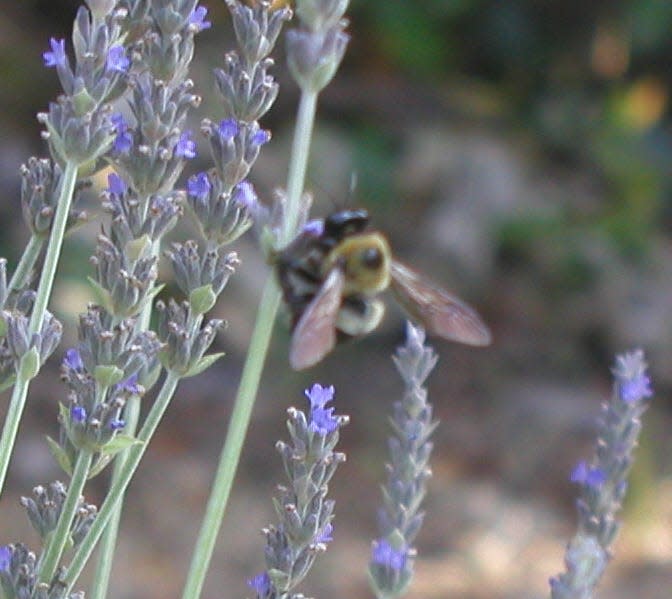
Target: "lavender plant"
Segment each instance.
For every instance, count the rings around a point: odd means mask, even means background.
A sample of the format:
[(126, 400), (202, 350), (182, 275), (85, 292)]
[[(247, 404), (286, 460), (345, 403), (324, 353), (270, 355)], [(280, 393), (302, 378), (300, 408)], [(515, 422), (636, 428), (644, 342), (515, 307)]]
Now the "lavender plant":
[[(22, 199), (23, 213), (32, 235), (22, 262), (10, 284), (10, 292), (3, 300), (3, 341), (15, 357), (15, 384), (0, 444), (0, 488), (4, 480), (30, 381), (37, 373), (41, 359), (56, 348), (61, 326), (46, 310), (68, 221), (72, 221), (71, 206), (77, 187), (77, 178), (95, 168), (111, 145), (115, 131), (111, 116), (111, 102), (123, 92), (129, 63), (121, 43), (123, 11), (115, 12), (108, 7), (101, 13), (99, 3), (93, 3), (91, 12), (82, 7), (78, 13), (73, 32), (75, 64), (73, 69), (65, 51), (65, 41), (52, 39), (50, 51), (44, 53), (45, 66), (56, 68), (64, 93), (37, 118), (45, 127), (44, 138), (49, 144), (52, 161), (31, 159), (22, 169), (24, 180)], [(14, 546), (8, 561), (16, 576), (2, 576), (3, 588), (6, 595), (42, 594), (51, 596), (66, 594), (62, 571), (58, 566), (66, 544), (72, 541), (81, 492), (92, 463), (94, 451), (89, 447), (68, 464), (71, 476), (69, 488), (59, 507), (58, 519), (49, 523), (54, 528), (43, 538), (44, 550), (38, 561), (31, 552), (19, 545)], [(28, 288), (41, 245), (46, 240), (47, 246), (40, 279), (27, 320), (28, 310), (19, 310), (11, 295)], [(105, 442), (110, 441), (120, 426), (117, 418), (105, 422), (108, 427)], [(69, 414), (81, 424), (86, 417), (85, 409), (81, 404)], [(102, 447), (100, 435), (95, 450)], [(61, 455), (64, 464), (67, 453), (64, 449)]]
[[(271, 11), (264, 1), (251, 8), (229, 1), (241, 54), (228, 54), (226, 67), (216, 77), (230, 115), (216, 126), (204, 120), (202, 130), (209, 140), (216, 169), (190, 179), (189, 203), (207, 241), (202, 255), (196, 242), (177, 244), (167, 253), (187, 302), (158, 303), (158, 336), (147, 329), (152, 300), (160, 289), (156, 284), (156, 264), (161, 238), (172, 229), (181, 214), (180, 193), (173, 190), (185, 160), (195, 157), (195, 145), (188, 132), (182, 130), (188, 109), (199, 104), (186, 77), (193, 52), (193, 35), (210, 26), (204, 11), (193, 2), (109, 2), (91, 2), (79, 11), (75, 25), (75, 69), (71, 68), (63, 40), (51, 40), (51, 50), (44, 55), (45, 65), (56, 68), (66, 94), (50, 107), (50, 113), (40, 116), (56, 164), (65, 163), (66, 186), (56, 182), (53, 187), (68, 191), (68, 197), (51, 200), (57, 206), (52, 233), (58, 247), (46, 256), (55, 265), (66, 221), (78, 173), (93, 171), (104, 160), (113, 166), (117, 174), (111, 174), (103, 205), (113, 218), (109, 229), (100, 233), (93, 261), (97, 276), (90, 279), (99, 301), (80, 321), (80, 345), (67, 352), (62, 374), (70, 389), (70, 399), (60, 407), (60, 439), (50, 441), (53, 453), (71, 479), (61, 509), (37, 566), (34, 584), (43, 586), (54, 578), (67, 594), (102, 533), (107, 534), (94, 586), (97, 596), (105, 596), (122, 495), (181, 377), (197, 375), (218, 356), (203, 356), (222, 322), (212, 321), (201, 328), (203, 314), (211, 308), (237, 263), (236, 256), (221, 249), (248, 229), (255, 191), (243, 180), (270, 134), (258, 127), (257, 119), (270, 107), (278, 91), (267, 71), (273, 62), (267, 57), (290, 10)], [(104, 468), (116, 456), (112, 488), (66, 572), (58, 567), (69, 539), (77, 502), (87, 478)], [(140, 395), (157, 380), (159, 358), (168, 375), (137, 437), (133, 437)], [(5, 317), (8, 356), (30, 349), (25, 320), (10, 314)], [(36, 373), (36, 357), (45, 359), (56, 345), (53, 333), (45, 339), (33, 339), (32, 362), (16, 367), (26, 382)], [(26, 200), (24, 207), (36, 236), (49, 229), (50, 208)], [(122, 113), (113, 113), (109, 101), (122, 97), (128, 86), (131, 121)], [(13, 427), (5, 437), (3, 478), (20, 414), (7, 420)], [(38, 294), (36, 314), (43, 310), (49, 294)], [(21, 385), (18, 404), (21, 409), (27, 385)], [(266, 314), (272, 321), (279, 296), (275, 290), (274, 309)], [(282, 223), (285, 238), (291, 238), (290, 227)], [(33, 264), (17, 269), (26, 276)]]
[[(287, 245), (307, 219), (309, 203), (303, 193), (311, 137), (318, 95), (333, 77), (343, 56), (348, 39), (343, 17), (348, 4), (347, 0), (301, 0), (295, 4), (300, 26), (287, 34), (288, 63), (301, 92), (285, 194), (280, 195), (267, 219), (263, 237), (270, 248), (277, 249)], [(251, 9), (234, 0), (226, 0), (232, 13), (239, 52), (227, 55), (226, 68), (217, 73), (218, 86), (225, 100), (224, 105), (234, 119), (242, 119), (243, 126), (230, 120), (220, 122), (220, 132), (231, 146), (237, 138), (242, 148), (247, 139), (253, 150), (259, 143), (257, 127), (243, 119), (258, 116), (260, 111), (272, 102), (275, 94), (273, 82), (266, 73), (271, 64), (266, 58), (277, 38), (280, 26), (291, 14), (288, 9), (273, 10), (269, 2), (256, 2)], [(272, 274), (264, 287), (248, 352), (213, 486), (197, 541), (183, 595), (185, 599), (199, 594), (211, 559), (242, 449), (280, 301), (278, 286)], [(220, 156), (228, 156), (234, 152), (220, 150), (219, 137), (213, 135), (211, 125), (206, 121), (203, 128), (211, 141), (212, 154), (218, 172), (223, 181), (232, 170), (219, 166)], [(248, 93), (253, 87), (257, 81), (257, 91)], [(241, 166), (245, 173), (245, 160)]]
[(326, 550), (327, 543), (332, 542), (334, 501), (326, 499), (329, 482), (339, 464), (345, 461), (345, 454), (334, 452), (339, 436), (339, 429), (349, 421), (348, 416), (334, 416), (332, 407), (326, 407), (333, 400), (334, 386), (326, 387), (316, 384), (305, 392), (310, 404), (309, 415), (292, 407), (288, 411), (289, 417), (287, 425), (291, 439), (291, 445), (280, 441), (275, 445), (281, 455), (289, 486), (278, 485), (278, 496), (274, 501), (276, 513), (279, 523), (263, 530), (266, 539), (265, 556), (267, 568), (264, 572), (253, 577), (248, 583), (255, 591), (259, 599), (282, 597), (287, 599), (301, 597), (292, 591), (304, 579), (318, 554)]
[(373, 542), (369, 573), (372, 590), (377, 597), (382, 598), (401, 596), (410, 583), (413, 571), (413, 562), (416, 552), (412, 544), (420, 529), (425, 515), (419, 510), (426, 491), (426, 481), (432, 475), (428, 464), (433, 446), (429, 439), (438, 423), (432, 420), (432, 406), (427, 401), (427, 391), (423, 384), (435, 366), (438, 359), (433, 350), (425, 345), (425, 333), (421, 327), (416, 327), (408, 322), (406, 343), (397, 349), (394, 361), (405, 385), (405, 390), (402, 399), (394, 403), (392, 417), (393, 434), (388, 441), (390, 461), (387, 465), (387, 481), (383, 488), (383, 504), (378, 513), (379, 538)]
[(595, 453), (590, 462), (580, 461), (572, 472), (571, 480), (580, 486), (580, 495), (577, 501), (578, 530), (568, 545), (565, 557), (566, 571), (550, 579), (551, 599), (587, 599), (591, 597), (611, 557), (611, 548), (616, 538), (620, 525), (617, 515), (627, 490), (627, 476), (634, 460), (634, 453), (641, 428), (641, 416), (648, 406), (652, 393), (643, 351), (637, 350), (617, 357), (614, 369), (614, 388), (611, 400), (603, 405), (598, 431)]
[[(208, 26), (204, 10), (192, 2), (120, 6), (92, 1), (88, 10), (81, 8), (75, 21), (74, 40), (76, 64), (73, 70), (66, 55), (64, 40), (51, 40), (51, 51), (44, 54), (45, 64), (56, 68), (66, 94), (39, 119), (46, 125), (52, 156), (74, 180), (81, 164), (92, 170), (103, 159), (124, 176), (110, 175), (104, 206), (114, 216), (109, 230), (99, 234), (95, 257), (96, 277), (90, 279), (100, 301), (80, 319), (80, 346), (67, 352), (62, 371), (71, 393), (60, 411), (60, 440), (51, 442), (52, 450), (71, 480), (60, 511), (37, 564), (35, 587), (51, 583), (55, 576), (61, 587), (71, 587), (82, 566), (74, 559), (67, 574), (57, 567), (72, 536), (71, 529), (86, 479), (100, 471), (117, 453), (134, 446), (137, 452), (117, 461), (112, 489), (97, 519), (98, 529), (82, 545), (86, 558), (111, 517), (119, 518), (117, 503), (179, 379), (206, 367), (213, 359), (201, 357), (214, 337), (218, 322), (209, 323), (200, 332), (200, 318), (188, 319), (189, 359), (180, 362), (181, 370), (168, 360), (168, 374), (160, 397), (137, 439), (132, 436), (139, 411), (138, 400), (146, 386), (151, 386), (158, 376), (159, 350), (171, 344), (147, 329), (152, 299), (159, 289), (155, 284), (157, 252), (162, 236), (173, 228), (181, 212), (178, 192), (172, 190), (186, 160), (195, 157), (195, 146), (188, 132), (182, 130), (188, 109), (200, 103), (185, 78), (193, 52), (193, 36)], [(108, 528), (94, 587), (96, 596), (105, 596), (116, 530), (114, 521)], [(34, 198), (27, 197), (23, 206), (34, 235), (44, 235), (50, 206), (39, 208), (39, 183), (33, 185)], [(121, 114), (113, 114), (107, 101), (119, 97), (127, 83), (133, 91), (128, 103), (135, 119), (131, 126)], [(57, 227), (59, 210), (70, 203), (58, 199), (50, 246), (61, 241), (65, 219), (59, 232)], [(32, 180), (51, 180), (45, 161), (30, 161), (37, 171)], [(231, 255), (218, 280), (220, 292), (236, 259)], [(19, 318), (4, 318), (14, 332)], [(161, 331), (185, 324), (168, 321)], [(127, 54), (133, 55), (133, 70)], [(62, 179), (54, 188), (65, 186)]]
[[(65, 40), (50, 40), (51, 49), (43, 54), (45, 66), (56, 68), (64, 93), (49, 105), (49, 111), (38, 115), (38, 120), (46, 127), (43, 136), (50, 146), (51, 160), (31, 160), (22, 169), (24, 181), (22, 197), (23, 212), (31, 232), (31, 238), (21, 263), (9, 283), (7, 296), (3, 298), (3, 344), (8, 344), (10, 323), (15, 344), (14, 370), (3, 383), (14, 384), (10, 405), (0, 441), (0, 490), (2, 489), (30, 382), (47, 356), (40, 348), (54, 350), (60, 338), (60, 326), (46, 310), (68, 221), (72, 221), (71, 209), (79, 173), (90, 170), (111, 146), (115, 130), (111, 118), (111, 101), (121, 93), (128, 64), (123, 60), (121, 42), (121, 13), (112, 13), (105, 16), (82, 8), (78, 14), (73, 32), (75, 63), (74, 70), (65, 52)], [(28, 289), (41, 248), (46, 241), (47, 246), (39, 282), (30, 307), (17, 305), (12, 298)]]

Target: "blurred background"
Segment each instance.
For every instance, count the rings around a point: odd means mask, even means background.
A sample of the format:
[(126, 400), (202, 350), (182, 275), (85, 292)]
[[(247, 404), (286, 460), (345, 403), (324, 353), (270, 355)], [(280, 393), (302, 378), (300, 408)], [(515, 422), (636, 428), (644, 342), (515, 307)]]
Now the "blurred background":
[[(408, 598), (547, 597), (549, 577), (561, 571), (564, 546), (575, 528), (574, 488), (567, 478), (576, 461), (590, 456), (600, 404), (611, 392), (610, 370), (616, 353), (641, 346), (648, 357), (657, 398), (648, 413), (614, 558), (600, 588), (600, 598), (667, 598), (672, 581), (672, 484), (670, 480), (671, 300), (672, 296), (671, 111), (672, 4), (666, 0), (581, 2), (574, 0), (387, 0), (383, 2), (353, 0), (350, 15), (352, 40), (340, 72), (321, 97), (309, 175), (317, 216), (353, 204), (370, 210), (375, 226), (388, 232), (395, 253), (474, 305), (493, 329), (494, 345), (477, 350), (433, 340), (441, 360), (428, 385), (438, 419), (425, 527), (418, 539), (417, 573)], [(386, 456), (387, 410), (403, 389), (389, 356), (403, 339), (403, 314), (390, 300), (384, 325), (368, 338), (343, 346), (316, 368), (300, 375), (287, 368), (287, 324), (278, 323), (235, 488), (204, 598), (250, 596), (245, 580), (264, 568), (262, 527), (273, 521), (271, 495), (282, 474), (274, 441), (286, 437), (284, 422), (288, 406), (305, 407), (302, 390), (315, 382), (337, 386), (337, 411), (351, 416), (340, 447), (349, 456), (331, 484), (336, 506), (335, 540), (301, 590), (308, 596), (369, 597), (365, 572)], [(243, 263), (211, 316), (230, 321), (215, 349), (228, 355), (202, 376), (183, 383), (129, 493), (111, 596), (122, 598), (178, 597), (224, 435), (254, 318), (256, 303), (268, 269), (250, 233), (236, 245)], [(0, 253), (14, 266), (28, 237), (19, 210), (19, 165), (32, 155), (45, 156), (35, 116), (59, 91), (55, 73), (41, 66), (49, 37), (69, 37), (78, 1), (26, 0), (0, 3), (0, 190)], [(66, 348), (76, 342), (75, 320), (92, 296), (84, 280), (96, 233), (104, 222), (94, 193), (88, 200), (91, 222), (68, 239), (51, 307), (66, 324), (63, 347), (34, 384), (0, 512), (0, 544), (22, 540), (37, 548), (17, 499), (36, 485), (60, 476), (42, 438), (56, 433), (57, 402), (66, 395), (58, 380), (58, 364)], [(264, 148), (252, 176), (260, 196), (270, 201), (274, 187), (283, 186), (298, 94), (285, 69), (280, 43), (275, 74), (281, 85), (279, 100), (262, 125), (273, 131), (273, 141)], [(201, 118), (221, 119), (211, 73), (234, 43), (224, 2), (206, 2), (213, 28), (199, 35), (192, 77), (204, 100), (191, 125), (195, 131)], [(199, 139), (202, 156), (185, 170), (185, 177), (210, 166), (205, 143)], [(87, 499), (98, 503), (105, 488), (105, 475), (93, 481)], [(187, 222), (174, 238), (196, 235)], [(0, 417), (6, 409), (7, 392), (0, 399)], [(352, 172), (358, 181), (354, 194), (349, 190)]]

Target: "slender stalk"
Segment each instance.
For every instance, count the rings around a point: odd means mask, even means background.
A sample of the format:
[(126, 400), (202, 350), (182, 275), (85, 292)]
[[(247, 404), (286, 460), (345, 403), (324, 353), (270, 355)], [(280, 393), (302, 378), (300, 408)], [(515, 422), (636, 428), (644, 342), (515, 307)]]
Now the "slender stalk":
[(59, 565), (64, 549), (70, 541), (70, 529), (77, 510), (80, 498), (87, 479), (93, 455), (90, 451), (81, 450), (78, 455), (68, 489), (67, 495), (61, 511), (57, 525), (46, 545), (40, 566), (39, 582), (49, 584), (53, 578)]
[[(207, 507), (193, 554), (182, 597), (184, 599), (197, 599), (200, 595), (215, 546), (217, 536), (221, 526), (250, 420), (281, 297), (277, 284), (271, 275), (265, 285), (239, 388)], [(285, 219), (280, 241), (282, 246), (286, 244), (296, 235), (300, 211), (300, 203), (304, 185), (318, 94), (304, 92), (301, 97), (298, 112), (287, 184), (287, 197)]]
[(45, 238), (41, 236), (32, 235), (13, 274), (8, 286), (10, 290), (17, 290), (26, 286), (30, 281), (30, 277), (44, 242)]
[[(38, 287), (30, 322), (30, 332), (35, 333), (41, 330), (44, 316), (51, 292), (61, 250), (65, 229), (77, 178), (78, 166), (72, 163), (67, 163), (63, 174), (56, 211)], [(30, 380), (18, 379), (14, 387), (0, 442), (0, 495), (1, 495), (20, 421), (26, 401)], [(16, 278), (16, 274), (12, 279), (12, 285)], [(26, 261), (22, 268), (28, 266)], [(32, 248), (30, 252), (34, 252), (36, 248)]]
[(304, 92), (301, 95), (294, 135), (291, 159), (288, 172), (286, 213), (280, 243), (283, 248), (296, 236), (301, 203), (301, 197), (304, 187), (312, 134), (317, 103), (317, 92)]
[(65, 230), (77, 179), (78, 167), (75, 163), (68, 162), (63, 173), (57, 207), (41, 274), (30, 322), (30, 332), (35, 333), (40, 331), (47, 306), (51, 293), (62, 246)]
[(19, 380), (14, 386), (0, 440), (0, 496), (4, 483), (19, 425), (28, 392), (29, 382)]
[(249, 423), (271, 337), (274, 322), (280, 299), (280, 292), (273, 278), (269, 277), (265, 286), (257, 314), (257, 318), (239, 388), (210, 496), (193, 555), (183, 593), (183, 599), (193, 599), (199, 597), (212, 555), (232, 486)]
[(73, 557), (64, 579), (67, 589), (65, 595), (71, 592), (72, 587), (80, 575), (111, 518), (115, 507), (122, 497), (127, 488), (162, 417), (170, 402), (179, 381), (179, 375), (169, 372), (156, 399), (145, 420), (137, 437), (138, 443), (128, 450), (127, 458), (120, 471), (118, 479), (112, 485), (106, 497), (94, 522)]
[[(107, 595), (120, 523), (123, 504), (123, 491), (119, 502), (115, 505), (100, 542), (100, 547), (97, 558), (97, 562), (90, 594), (90, 599), (104, 599)], [(125, 434), (134, 435), (139, 421), (141, 401), (139, 397), (134, 396), (129, 399), (124, 411), (124, 419), (126, 423), (124, 430)], [(130, 447), (115, 457), (111, 486), (112, 488), (119, 480), (129, 456)]]

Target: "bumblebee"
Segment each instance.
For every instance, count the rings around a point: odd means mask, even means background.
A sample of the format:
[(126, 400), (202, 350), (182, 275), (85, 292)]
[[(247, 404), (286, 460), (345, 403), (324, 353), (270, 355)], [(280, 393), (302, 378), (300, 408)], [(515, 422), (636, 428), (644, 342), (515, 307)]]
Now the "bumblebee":
[(305, 369), (319, 362), (341, 341), (367, 334), (377, 327), (384, 315), (384, 304), (377, 296), (390, 286), (398, 301), (414, 319), (422, 323), (429, 332), (445, 339), (475, 346), (486, 346), (492, 341), (489, 329), (473, 309), (408, 266), (394, 259), (385, 235), (369, 228), (369, 215), (364, 209), (335, 211), (324, 220), (310, 222), (294, 241), (276, 255), (275, 267), (284, 300), (291, 314), (292, 337), (290, 347), (290, 365), (297, 370)]

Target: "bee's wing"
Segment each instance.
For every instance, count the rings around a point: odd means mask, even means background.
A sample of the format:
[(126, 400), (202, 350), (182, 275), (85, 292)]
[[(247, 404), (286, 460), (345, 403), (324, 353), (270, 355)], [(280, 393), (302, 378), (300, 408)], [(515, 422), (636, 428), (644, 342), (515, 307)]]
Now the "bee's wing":
[(390, 269), (392, 288), (399, 302), (410, 314), (424, 325), (431, 333), (451, 341), (478, 346), (488, 345), (491, 341), (491, 332), (475, 311), (465, 303), (427, 279), (411, 268), (393, 259)]
[(328, 274), (318, 292), (302, 314), (294, 329), (291, 341), (289, 358), (291, 367), (296, 370), (305, 369), (319, 362), (332, 350), (336, 343), (336, 321), (341, 303), (344, 284), (344, 274), (340, 268), (334, 267)]

